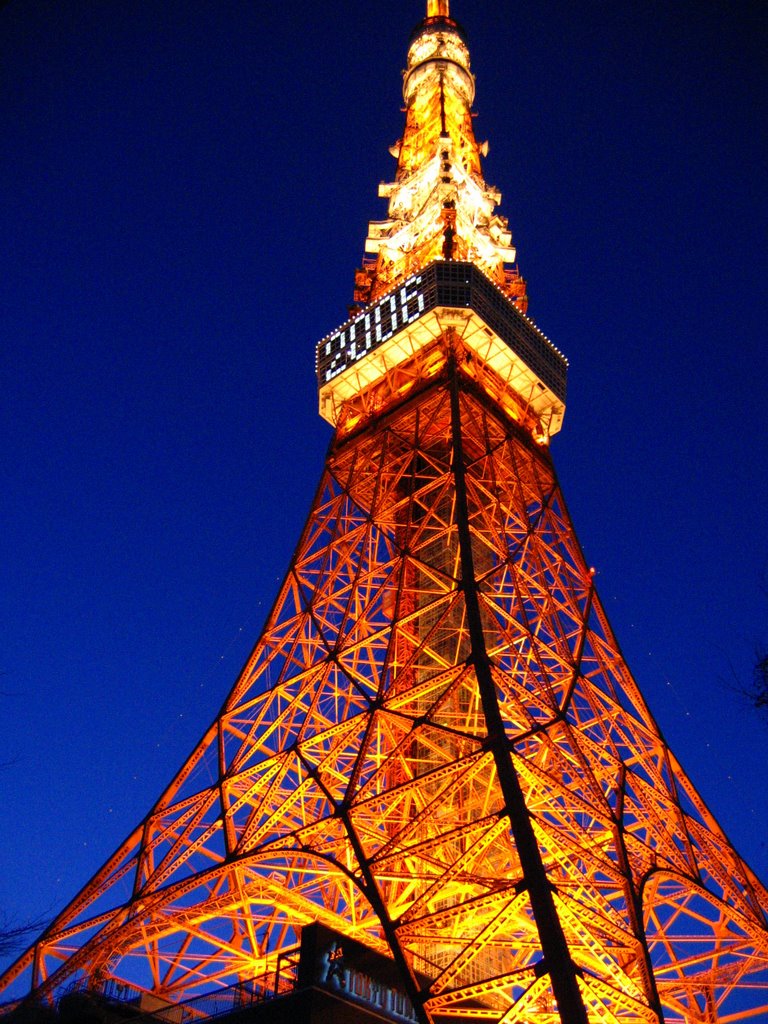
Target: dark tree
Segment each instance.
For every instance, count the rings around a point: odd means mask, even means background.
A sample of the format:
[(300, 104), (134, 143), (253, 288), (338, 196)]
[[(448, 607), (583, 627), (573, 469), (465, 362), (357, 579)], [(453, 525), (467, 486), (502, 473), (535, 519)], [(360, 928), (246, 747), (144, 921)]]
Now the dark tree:
[(753, 676), (752, 686), (749, 692), (749, 697), (756, 709), (768, 717), (768, 650), (763, 650), (758, 652), (755, 666)]
[(36, 934), (41, 930), (45, 923), (42, 919), (21, 925), (0, 914), (0, 957), (7, 957), (22, 950)]

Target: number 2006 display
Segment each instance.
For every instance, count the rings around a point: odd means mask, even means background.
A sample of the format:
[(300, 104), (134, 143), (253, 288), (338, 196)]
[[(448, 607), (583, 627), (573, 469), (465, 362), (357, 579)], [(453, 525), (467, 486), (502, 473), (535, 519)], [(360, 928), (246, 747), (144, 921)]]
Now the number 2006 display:
[(346, 368), (389, 339), (404, 326), (418, 319), (425, 310), (426, 306), (422, 285), (422, 277), (418, 275), (376, 305), (332, 335), (318, 347), (318, 379), (321, 384), (326, 383), (342, 373)]

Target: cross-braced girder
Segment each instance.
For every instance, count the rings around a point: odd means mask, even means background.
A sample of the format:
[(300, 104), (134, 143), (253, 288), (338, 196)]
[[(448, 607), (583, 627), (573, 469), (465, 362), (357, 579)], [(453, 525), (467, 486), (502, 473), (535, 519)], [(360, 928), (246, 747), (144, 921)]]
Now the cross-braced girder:
[[(664, 743), (620, 654), (573, 531), (548, 455), (461, 375), (447, 372), (428, 389), (332, 448), (305, 528), (265, 630), (215, 722), (143, 824), (2, 980), (8, 992), (21, 983), (49, 996), (83, 975), (96, 987), (113, 978), (175, 1002), (214, 987), (265, 977), (282, 951), (295, 948), (301, 927), (315, 920), (391, 955), (398, 967), (424, 1021), (559, 1022), (555, 970), (567, 972), (589, 1022), (734, 1022), (768, 1015), (768, 936), (765, 891), (731, 847)], [(546, 932), (535, 886), (547, 892), (556, 938)], [(517, 787), (530, 834), (527, 854), (510, 781)], [(559, 929), (564, 967), (556, 968)]]

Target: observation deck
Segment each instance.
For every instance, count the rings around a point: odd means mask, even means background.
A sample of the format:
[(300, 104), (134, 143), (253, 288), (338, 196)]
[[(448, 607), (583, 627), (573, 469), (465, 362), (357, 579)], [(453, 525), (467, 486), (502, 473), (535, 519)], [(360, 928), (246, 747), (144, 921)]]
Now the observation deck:
[(472, 263), (448, 260), (434, 261), (322, 339), (317, 345), (316, 358), (320, 414), (335, 427), (344, 426), (344, 412), (353, 406), (355, 423), (367, 413), (381, 412), (421, 380), (437, 372), (451, 350), (463, 372), (474, 378), (517, 420), (529, 427), (537, 440), (544, 441), (560, 430), (565, 410), (567, 359), (507, 295)]

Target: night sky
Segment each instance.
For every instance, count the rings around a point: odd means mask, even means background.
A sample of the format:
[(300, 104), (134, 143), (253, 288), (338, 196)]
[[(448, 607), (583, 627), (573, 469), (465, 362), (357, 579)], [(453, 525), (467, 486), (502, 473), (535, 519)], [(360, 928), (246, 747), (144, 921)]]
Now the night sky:
[[(0, 843), (0, 920), (50, 916), (74, 895), (145, 813), (215, 715), (261, 628), (305, 519), (331, 434), (316, 412), (314, 342), (344, 320), (369, 220), (386, 216), (376, 186), (395, 172), (386, 148), (402, 134), (401, 77), (410, 30), (423, 15), (423, 2), (264, 4), (242, 0), (17, 0), (0, 7), (0, 438), (0, 574), (3, 839)], [(768, 451), (766, 440), (768, 5), (734, 0), (586, 2), (453, 0), (452, 13), (466, 26), (477, 81), (477, 136), (491, 141), (485, 179), (500, 188), (531, 297), (530, 315), (571, 361), (565, 428), (551, 445), (570, 510), (624, 653), (668, 740), (741, 853), (768, 880), (768, 726), (736, 691), (750, 681), (757, 646), (768, 643)]]

